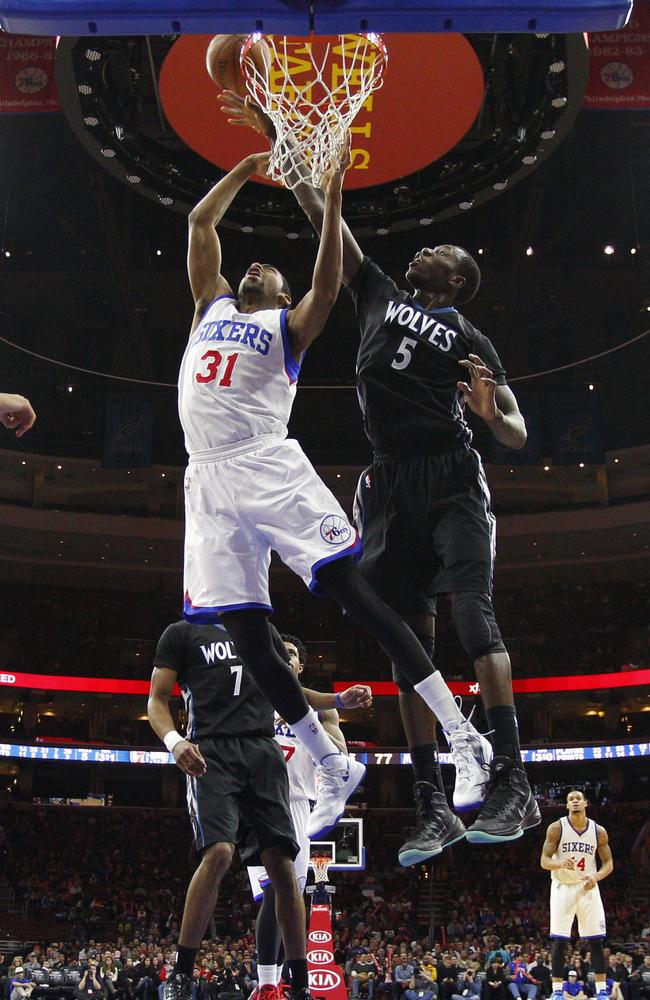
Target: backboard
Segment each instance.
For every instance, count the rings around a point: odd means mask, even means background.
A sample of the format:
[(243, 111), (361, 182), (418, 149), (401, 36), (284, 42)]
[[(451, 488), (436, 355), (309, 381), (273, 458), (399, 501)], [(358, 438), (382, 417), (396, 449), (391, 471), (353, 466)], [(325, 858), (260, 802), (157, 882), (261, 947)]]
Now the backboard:
[(547, 0), (383, 0), (342, 0), (334, 4), (329, 0), (289, 4), (281, 0), (240, 0), (236, 5), (227, 0), (0, 0), (0, 27), (7, 32), (66, 36), (195, 34), (224, 32), (249, 33), (256, 31), (298, 35), (361, 32), (554, 32), (567, 33), (614, 30), (624, 26), (632, 10), (632, 0)]
[(359, 817), (341, 819), (335, 828), (328, 833), (326, 837), (321, 840), (311, 840), (310, 845), (310, 857), (320, 854), (328, 856), (333, 858), (333, 863), (330, 867), (330, 871), (339, 870), (359, 871), (366, 868), (365, 849), (363, 837), (363, 819)]

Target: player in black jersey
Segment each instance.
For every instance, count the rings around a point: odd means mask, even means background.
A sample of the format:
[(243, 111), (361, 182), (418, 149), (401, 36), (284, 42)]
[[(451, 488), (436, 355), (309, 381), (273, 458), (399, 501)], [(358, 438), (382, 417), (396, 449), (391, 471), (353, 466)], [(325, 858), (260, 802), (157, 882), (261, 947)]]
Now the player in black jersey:
[[(495, 535), (488, 488), (478, 453), (471, 448), (471, 433), (463, 416), (466, 405), (486, 421), (499, 441), (516, 449), (526, 441), (526, 426), (493, 345), (457, 311), (455, 304), (469, 301), (481, 283), (478, 265), (464, 249), (448, 245), (421, 249), (409, 264), (405, 275), (414, 292), (403, 291), (362, 252), (347, 226), (343, 225), (343, 279), (354, 299), (361, 332), (357, 364), (359, 394), (366, 432), (376, 454), (372, 465), (361, 477), (357, 498), (358, 523), (363, 535), (362, 572), (377, 592), (408, 621), (433, 662), (435, 613), (437, 594), (450, 594), (453, 619), (462, 644), (473, 660), (493, 741), (492, 748), (463, 715), (438, 670), (426, 679), (427, 704), (444, 726), (456, 768), (455, 804), (460, 810), (481, 806), (479, 817), (466, 832), (470, 842), (512, 841), (542, 820), (522, 766), (512, 687), (510, 662), (496, 622), (491, 601)], [(404, 726), (414, 765), (417, 826), (414, 835), (399, 851), (401, 864), (422, 862), (459, 838), (459, 821), (447, 805), (437, 755), (435, 720), (417, 696), (423, 689), (393, 665)], [(229, 91), (219, 96), (231, 122), (248, 125), (273, 140), (273, 126), (260, 109)], [(306, 170), (295, 180), (294, 193), (313, 226), (320, 232), (324, 208), (323, 195), (308, 183)]]
[[(298, 852), (289, 805), (287, 773), (282, 752), (275, 739), (273, 710), (238, 657), (229, 635), (221, 625), (193, 625), (181, 620), (167, 628), (158, 642), (148, 704), (149, 721), (157, 735), (163, 740), (187, 779), (187, 801), (197, 850), (202, 858), (188, 888), (173, 974), (165, 985), (165, 1000), (190, 1000), (195, 957), (216, 902), (221, 881), (229, 868), (237, 844), (243, 863), (264, 864), (279, 900), (277, 913), (292, 976), (292, 996), (298, 1000), (308, 1000), (304, 901), (297, 884), (293, 860)], [(187, 740), (175, 731), (169, 705), (176, 679), (180, 684), (187, 712)], [(274, 643), (279, 656), (286, 660), (285, 647), (274, 629)]]

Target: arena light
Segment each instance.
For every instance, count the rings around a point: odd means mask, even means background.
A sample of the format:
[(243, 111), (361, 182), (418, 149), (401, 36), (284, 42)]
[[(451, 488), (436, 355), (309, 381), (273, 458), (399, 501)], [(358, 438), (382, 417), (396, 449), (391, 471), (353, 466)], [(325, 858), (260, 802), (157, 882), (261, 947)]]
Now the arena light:
[(608, 244), (603, 247), (603, 253), (608, 256), (614, 255), (615, 253), (615, 248), (612, 244)]
[(532, 246), (528, 246), (525, 252), (527, 257), (528, 255), (529, 257), (534, 255), (534, 250)]

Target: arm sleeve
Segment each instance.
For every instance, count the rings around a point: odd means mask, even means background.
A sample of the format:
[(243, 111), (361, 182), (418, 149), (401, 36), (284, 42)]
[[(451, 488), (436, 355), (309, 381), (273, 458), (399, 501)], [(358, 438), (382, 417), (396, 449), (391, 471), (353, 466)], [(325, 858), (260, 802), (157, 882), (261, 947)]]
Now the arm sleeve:
[(474, 338), (474, 349), (473, 353), (477, 354), (492, 371), (497, 385), (506, 385), (506, 372), (498, 355), (490, 340), (484, 335), (476, 331)]
[(187, 630), (183, 621), (169, 626), (159, 639), (154, 660), (154, 666), (171, 668), (180, 676), (185, 668), (186, 656), (186, 646)]
[(289, 665), (289, 656), (280, 634), (273, 624), (270, 624), (273, 645), (275, 649), (285, 662)]
[(363, 318), (382, 295), (399, 295), (399, 289), (393, 280), (387, 275), (368, 257), (364, 256), (363, 261), (357, 272), (347, 288), (353, 300), (358, 316)]

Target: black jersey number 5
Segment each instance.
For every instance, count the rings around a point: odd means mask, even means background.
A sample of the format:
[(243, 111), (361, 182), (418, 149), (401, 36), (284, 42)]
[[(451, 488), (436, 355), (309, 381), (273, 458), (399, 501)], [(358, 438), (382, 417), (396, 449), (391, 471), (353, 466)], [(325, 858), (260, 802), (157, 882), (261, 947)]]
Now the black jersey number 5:
[(412, 359), (412, 353), (414, 348), (417, 344), (417, 340), (409, 337), (404, 337), (401, 342), (396, 354), (391, 364), (392, 369), (402, 370), (408, 367)]

